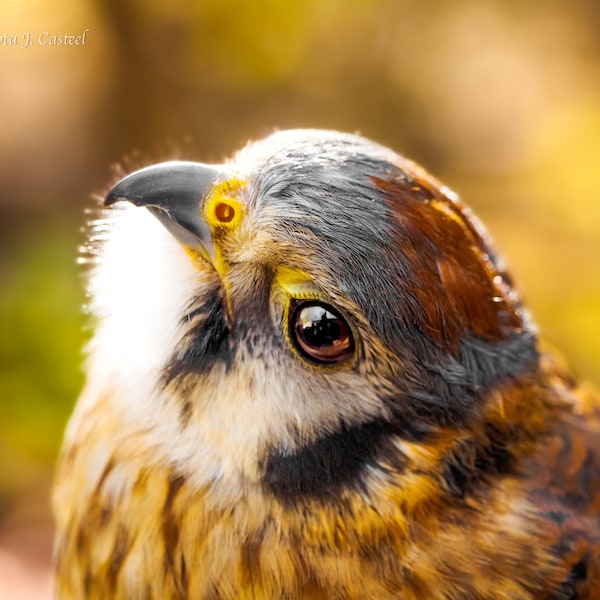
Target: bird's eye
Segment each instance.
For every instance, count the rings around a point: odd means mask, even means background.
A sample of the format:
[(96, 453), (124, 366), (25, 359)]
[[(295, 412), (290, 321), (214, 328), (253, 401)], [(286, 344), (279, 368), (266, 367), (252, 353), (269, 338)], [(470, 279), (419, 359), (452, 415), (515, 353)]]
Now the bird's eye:
[(354, 342), (350, 328), (342, 316), (330, 305), (316, 301), (301, 301), (293, 300), (290, 306), (289, 315), (289, 334), (292, 343), (299, 353), (310, 361), (322, 365), (337, 365), (351, 357), (354, 351)]

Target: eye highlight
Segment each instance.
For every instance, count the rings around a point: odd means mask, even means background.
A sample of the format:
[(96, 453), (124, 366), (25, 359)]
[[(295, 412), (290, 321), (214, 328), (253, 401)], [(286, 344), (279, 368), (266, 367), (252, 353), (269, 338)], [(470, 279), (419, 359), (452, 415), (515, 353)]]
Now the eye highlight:
[(329, 305), (315, 300), (305, 301), (292, 300), (289, 309), (288, 328), (290, 340), (295, 349), (305, 358), (316, 364), (331, 366), (341, 364), (353, 355), (355, 346), (350, 327), (336, 309)]

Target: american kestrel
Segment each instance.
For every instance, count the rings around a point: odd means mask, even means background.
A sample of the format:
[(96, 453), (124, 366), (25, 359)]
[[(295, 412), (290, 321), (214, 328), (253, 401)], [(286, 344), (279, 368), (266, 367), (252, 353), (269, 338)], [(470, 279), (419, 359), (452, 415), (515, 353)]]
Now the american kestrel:
[(86, 386), (68, 426), (55, 489), (57, 593), (59, 599), (313, 599), (500, 600), (600, 598), (600, 403), (597, 396), (578, 385), (555, 359), (540, 350), (534, 327), (482, 225), (452, 192), (415, 164), (364, 138), (330, 131), (282, 130), (241, 150), (231, 161), (219, 166), (173, 161), (148, 167), (123, 178), (107, 195), (105, 213), (93, 228), (88, 248), (94, 259), (88, 293), (97, 328), (89, 349)]

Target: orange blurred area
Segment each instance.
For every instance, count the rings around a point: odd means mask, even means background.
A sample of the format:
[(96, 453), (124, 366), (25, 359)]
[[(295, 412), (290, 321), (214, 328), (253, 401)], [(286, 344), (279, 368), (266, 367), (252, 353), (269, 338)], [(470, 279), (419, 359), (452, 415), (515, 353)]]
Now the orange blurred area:
[(114, 179), (114, 164), (127, 169), (171, 158), (218, 162), (248, 141), (283, 127), (324, 127), (360, 133), (418, 161), (455, 190), (487, 226), (508, 263), (543, 338), (561, 351), (580, 377), (600, 385), (600, 5), (594, 0), (566, 3), (553, 0), (457, 0), (451, 3), (410, 0), (309, 0), (285, 3), (273, 0), (184, 2), (7, 0), (0, 7), (0, 477), (0, 599), (48, 598), (50, 594), (51, 515), (48, 500), (53, 468), (66, 420), (82, 385), (81, 350), (87, 336), (83, 314), (84, 283), (75, 261), (86, 210)]

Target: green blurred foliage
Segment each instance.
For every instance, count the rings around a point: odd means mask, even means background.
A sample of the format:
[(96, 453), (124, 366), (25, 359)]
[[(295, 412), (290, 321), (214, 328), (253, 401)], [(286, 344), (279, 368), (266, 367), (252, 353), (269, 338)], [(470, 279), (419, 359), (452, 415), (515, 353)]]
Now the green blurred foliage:
[(50, 469), (54, 463), (66, 418), (82, 385), (81, 348), (84, 336), (82, 305), (84, 298), (81, 277), (75, 266), (78, 235), (73, 223), (31, 223), (26, 235), (13, 232), (5, 232), (8, 251), (3, 257), (1, 270), (3, 284), (0, 299), (0, 458), (0, 490), (20, 490), (21, 485), (38, 476), (41, 468)]
[(460, 0), (445, 3), (432, 0), (224, 1), (102, 0), (5, 2), (0, 8), (1, 34), (80, 33), (89, 28), (86, 46), (17, 48), (0, 45), (0, 182), (0, 526), (5, 505), (17, 504), (29, 494), (43, 503), (67, 416), (83, 383), (81, 351), (85, 341), (83, 312), (84, 286), (75, 258), (90, 193), (101, 193), (112, 183), (111, 164), (121, 161), (127, 169), (174, 157), (218, 162), (248, 140), (285, 127), (325, 127), (359, 132), (417, 160), (454, 188), (484, 221), (503, 252), (543, 335), (564, 352), (582, 377), (600, 383), (600, 87), (600, 8), (596, 0), (566, 3), (555, 0)]

